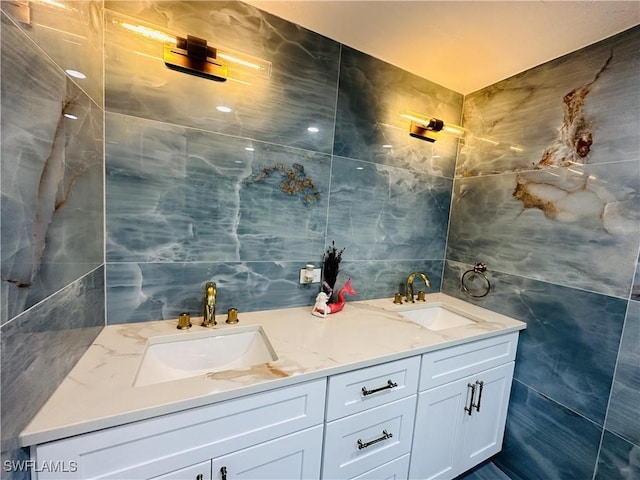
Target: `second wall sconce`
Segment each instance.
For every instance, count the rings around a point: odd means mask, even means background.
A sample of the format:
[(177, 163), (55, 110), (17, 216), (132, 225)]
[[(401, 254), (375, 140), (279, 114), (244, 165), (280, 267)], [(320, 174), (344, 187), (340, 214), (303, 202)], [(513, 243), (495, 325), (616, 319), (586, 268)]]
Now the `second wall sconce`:
[(435, 142), (438, 137), (438, 133), (443, 129), (444, 123), (442, 120), (437, 119), (433, 118), (426, 123), (411, 121), (410, 128), (410, 136), (423, 140), (430, 142)]
[(412, 137), (431, 142), (435, 142), (438, 138), (439, 132), (444, 132), (461, 137), (464, 133), (464, 129), (456, 125), (447, 124), (442, 120), (420, 114), (408, 113), (404, 113), (399, 116), (410, 121), (409, 133)]

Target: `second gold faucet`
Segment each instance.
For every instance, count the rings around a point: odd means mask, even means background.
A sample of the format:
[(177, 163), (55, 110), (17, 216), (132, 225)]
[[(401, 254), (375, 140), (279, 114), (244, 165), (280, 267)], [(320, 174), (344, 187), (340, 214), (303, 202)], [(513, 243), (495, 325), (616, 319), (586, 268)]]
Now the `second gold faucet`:
[[(406, 295), (406, 302), (411, 303), (415, 303), (413, 289), (413, 283), (416, 276), (420, 276), (423, 280), (427, 288), (430, 288), (430, 281), (426, 274), (419, 272), (414, 272), (409, 275), (407, 280)], [(424, 301), (424, 297), (419, 295), (418, 299)]]

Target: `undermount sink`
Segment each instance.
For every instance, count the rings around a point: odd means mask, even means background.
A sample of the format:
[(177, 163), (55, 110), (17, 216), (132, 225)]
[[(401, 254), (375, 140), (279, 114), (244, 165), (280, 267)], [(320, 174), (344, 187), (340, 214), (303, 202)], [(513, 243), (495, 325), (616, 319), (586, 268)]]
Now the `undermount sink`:
[(471, 318), (455, 312), (439, 305), (433, 306), (426, 306), (422, 308), (414, 308), (397, 312), (407, 319), (422, 326), (427, 329), (436, 331), (468, 325), (476, 324), (477, 322)]
[(277, 360), (277, 356), (261, 326), (257, 325), (188, 333), (182, 333), (166, 336), (152, 337), (147, 344), (134, 381), (134, 386), (142, 386), (166, 382), (220, 371), (246, 369), (255, 365)]

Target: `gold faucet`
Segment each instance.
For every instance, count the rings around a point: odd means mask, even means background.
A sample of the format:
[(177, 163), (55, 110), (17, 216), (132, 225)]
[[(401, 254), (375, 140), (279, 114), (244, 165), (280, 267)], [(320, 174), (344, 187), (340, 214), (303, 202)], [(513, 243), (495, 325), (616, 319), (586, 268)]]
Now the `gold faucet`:
[[(407, 280), (406, 297), (406, 302), (411, 303), (415, 303), (413, 289), (413, 282), (418, 274), (423, 280), (426, 286), (426, 287), (430, 288), (430, 281), (426, 274), (419, 272), (414, 272), (409, 275)], [(421, 299), (420, 296), (419, 294), (419, 299)]]
[(208, 282), (205, 287), (204, 304), (204, 316), (202, 326), (207, 327), (212, 327), (216, 325), (215, 314), (216, 301), (217, 291), (216, 282)]

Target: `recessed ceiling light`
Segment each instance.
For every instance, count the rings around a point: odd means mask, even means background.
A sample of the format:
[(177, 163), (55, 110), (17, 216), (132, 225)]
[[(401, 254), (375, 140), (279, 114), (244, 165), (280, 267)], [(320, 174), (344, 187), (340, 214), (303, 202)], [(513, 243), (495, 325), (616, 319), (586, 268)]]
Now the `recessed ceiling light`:
[(248, 146), (244, 148), (246, 149), (244, 150), (251, 152), (255, 151), (255, 148), (253, 147)]
[(224, 113), (229, 113), (233, 110), (229, 107), (220, 105), (216, 107), (217, 110)]
[(66, 113), (65, 112), (64, 117), (65, 117), (69, 119), (75, 120), (79, 118), (78, 117), (72, 114)]
[(381, 146), (383, 147), (382, 148), (388, 149), (393, 148), (393, 145), (389, 144), (385, 144)]
[(75, 70), (69, 69), (68, 69), (64, 71), (69, 75), (75, 78), (82, 79), (86, 79), (86, 75), (81, 72)]
[(360, 166), (355, 168), (357, 169), (355, 170), (362, 170), (365, 168)]
[(316, 133), (319, 132), (319, 128), (311, 126), (312, 127), (308, 127), (307, 130), (312, 133)]
[(234, 163), (238, 164), (242, 164), (243, 162), (239, 160), (235, 160)]

